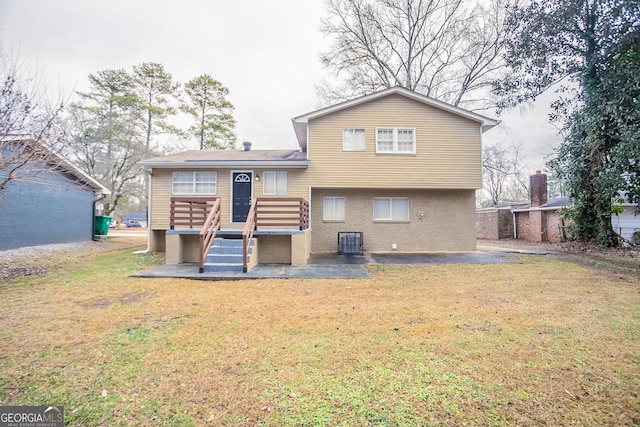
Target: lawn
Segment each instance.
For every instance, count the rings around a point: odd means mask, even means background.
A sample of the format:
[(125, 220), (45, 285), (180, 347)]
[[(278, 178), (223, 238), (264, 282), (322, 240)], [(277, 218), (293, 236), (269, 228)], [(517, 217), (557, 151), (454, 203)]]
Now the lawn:
[(640, 277), (636, 271), (594, 266), (565, 257), (519, 256), (513, 264), (478, 265), (369, 266), (372, 279), (344, 280), (279, 279), (211, 282), (170, 279), (128, 278), (128, 274), (162, 262), (156, 255), (133, 255), (130, 245), (116, 243), (78, 254), (68, 253), (43, 260), (48, 271), (39, 276), (19, 277), (0, 286), (0, 402), (4, 405), (64, 405), (66, 425), (267, 426), (557, 426), (640, 425)]

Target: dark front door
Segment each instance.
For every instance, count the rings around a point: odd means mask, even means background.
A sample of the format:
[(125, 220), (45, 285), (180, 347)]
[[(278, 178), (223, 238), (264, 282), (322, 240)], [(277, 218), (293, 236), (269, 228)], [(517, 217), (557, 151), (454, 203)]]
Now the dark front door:
[(244, 222), (246, 221), (252, 200), (251, 198), (252, 194), (252, 172), (232, 172), (233, 188), (233, 203), (232, 222)]

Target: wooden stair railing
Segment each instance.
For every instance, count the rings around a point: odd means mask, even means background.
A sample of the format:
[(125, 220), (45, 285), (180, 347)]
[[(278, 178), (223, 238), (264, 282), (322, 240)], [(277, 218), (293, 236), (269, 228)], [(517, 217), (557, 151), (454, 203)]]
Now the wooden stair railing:
[(199, 262), (199, 272), (204, 273), (204, 266), (207, 255), (215, 238), (216, 234), (220, 227), (221, 211), (221, 202), (220, 198), (216, 198), (214, 202), (213, 206), (202, 227), (199, 234), (200, 245)]
[(248, 253), (250, 248), (250, 244), (253, 238), (253, 234), (256, 228), (257, 228), (256, 223), (257, 216), (256, 213), (256, 209), (258, 198), (253, 200), (250, 208), (242, 235), (243, 241), (243, 273), (247, 273), (248, 269)]

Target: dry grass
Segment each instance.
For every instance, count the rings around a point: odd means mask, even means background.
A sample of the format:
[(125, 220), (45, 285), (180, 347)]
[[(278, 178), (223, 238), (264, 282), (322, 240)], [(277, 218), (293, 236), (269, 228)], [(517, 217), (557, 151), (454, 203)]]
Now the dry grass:
[(0, 286), (0, 401), (4, 404), (64, 404), (68, 425), (374, 426), (547, 425), (640, 425), (640, 280), (637, 275), (607, 271), (556, 259), (522, 256), (519, 264), (467, 265), (371, 266), (372, 280), (270, 280), (218, 282), (127, 278), (128, 274), (160, 261), (156, 256), (131, 256), (130, 251), (92, 252), (75, 261), (73, 254), (59, 255), (49, 276), (20, 279)]

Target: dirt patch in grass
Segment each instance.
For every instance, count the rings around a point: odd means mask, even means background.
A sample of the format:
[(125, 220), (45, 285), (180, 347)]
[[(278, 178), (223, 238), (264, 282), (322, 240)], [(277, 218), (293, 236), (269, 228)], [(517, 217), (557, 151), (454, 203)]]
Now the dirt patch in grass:
[(23, 278), (29, 276), (43, 276), (60, 267), (70, 260), (75, 260), (106, 253), (125, 250), (143, 245), (146, 240), (140, 237), (128, 237), (99, 241), (75, 242), (74, 243), (46, 245), (27, 247), (12, 250), (0, 251), (0, 284), (18, 278)]
[(17, 278), (17, 277), (34, 276), (42, 276), (46, 274), (50, 271), (46, 266), (40, 265), (16, 265), (12, 263), (2, 263), (0, 266), (0, 282)]
[(174, 279), (131, 279), (127, 275), (163, 261), (155, 256), (133, 256), (130, 249), (69, 259), (50, 276), (20, 279), (0, 288), (0, 383), (1, 404), (63, 404), (68, 425), (283, 426), (550, 425), (640, 425), (640, 279), (630, 274), (594, 274), (594, 269), (562, 258), (520, 255), (516, 264), (474, 265), (369, 266), (372, 279), (345, 280), (291, 279), (204, 282)]

